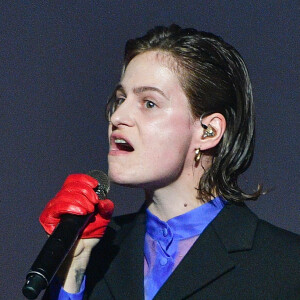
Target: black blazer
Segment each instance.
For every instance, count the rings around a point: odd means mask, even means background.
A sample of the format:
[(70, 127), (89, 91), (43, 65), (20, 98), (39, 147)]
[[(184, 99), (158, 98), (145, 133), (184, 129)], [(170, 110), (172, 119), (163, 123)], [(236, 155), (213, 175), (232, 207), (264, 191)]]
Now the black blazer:
[[(155, 296), (154, 300), (179, 299), (203, 299), (207, 300), (220, 299), (262, 299), (266, 300), (283, 299), (300, 299), (300, 236), (276, 227), (260, 219), (243, 204), (228, 204), (203, 232), (181, 262)], [(104, 237), (93, 251), (87, 271), (87, 282), (85, 299), (99, 299), (103, 300), (112, 299), (144, 299), (143, 281), (144, 267), (144, 256), (145, 214), (143, 208), (139, 213), (114, 218), (108, 228)]]
[[(300, 236), (276, 227), (260, 219), (243, 204), (239, 205), (228, 204), (204, 231), (172, 274), (156, 295), (155, 300), (172, 299), (286, 299), (300, 299)], [(85, 299), (144, 299), (143, 285), (145, 217), (145, 213), (142, 209), (139, 213), (115, 218), (107, 230), (106, 235), (93, 252), (87, 272), (87, 285)]]

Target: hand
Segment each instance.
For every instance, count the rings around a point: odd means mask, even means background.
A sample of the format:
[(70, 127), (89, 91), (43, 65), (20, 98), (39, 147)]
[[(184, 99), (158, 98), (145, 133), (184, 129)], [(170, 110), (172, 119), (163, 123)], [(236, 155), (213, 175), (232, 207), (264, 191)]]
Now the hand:
[(81, 174), (74, 174), (68, 176), (62, 187), (62, 188), (54, 198), (48, 202), (40, 217), (40, 222), (48, 234), (51, 234), (60, 221), (61, 216), (65, 214), (84, 215), (94, 213), (94, 215), (91, 219), (80, 237), (84, 239), (91, 238), (99, 238), (103, 236), (106, 228), (110, 220), (114, 207), (113, 203), (108, 199), (100, 200), (94, 190), (98, 185), (98, 181), (89, 175)]

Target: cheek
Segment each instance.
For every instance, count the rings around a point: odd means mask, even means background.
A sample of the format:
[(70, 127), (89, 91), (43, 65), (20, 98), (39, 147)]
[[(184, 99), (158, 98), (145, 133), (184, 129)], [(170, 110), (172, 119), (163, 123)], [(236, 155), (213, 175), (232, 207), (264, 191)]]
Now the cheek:
[(147, 128), (145, 144), (147, 145), (147, 148), (152, 150), (153, 163), (165, 159), (167, 163), (171, 163), (172, 160), (178, 160), (180, 161), (184, 159), (186, 155), (190, 145), (191, 139), (191, 128), (189, 119), (185, 116), (179, 115), (175, 115), (170, 118), (166, 118), (162, 120), (156, 122), (152, 122), (151, 125)]

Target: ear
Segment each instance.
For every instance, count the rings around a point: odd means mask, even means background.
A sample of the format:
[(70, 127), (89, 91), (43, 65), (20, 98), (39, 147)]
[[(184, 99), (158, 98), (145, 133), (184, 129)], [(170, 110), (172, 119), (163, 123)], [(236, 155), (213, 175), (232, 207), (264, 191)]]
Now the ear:
[[(198, 133), (199, 133), (198, 138), (199, 147), (201, 151), (211, 149), (218, 145), (218, 144), (223, 136), (224, 133), (226, 128), (226, 122), (225, 118), (222, 114), (218, 113), (214, 113), (210, 115), (209, 115), (202, 119), (202, 126), (200, 120), (199, 121), (199, 125), (200, 125)], [(211, 135), (207, 134), (207, 130), (210, 131), (212, 130), (213, 134)], [(205, 126), (209, 127), (206, 129), (202, 127), (207, 127)]]

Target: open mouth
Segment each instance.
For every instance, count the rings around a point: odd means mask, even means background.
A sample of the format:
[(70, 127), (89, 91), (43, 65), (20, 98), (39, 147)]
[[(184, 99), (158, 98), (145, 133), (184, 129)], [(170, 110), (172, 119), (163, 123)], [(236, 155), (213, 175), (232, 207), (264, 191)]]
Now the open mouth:
[(135, 151), (134, 150), (134, 148), (125, 140), (120, 138), (116, 138), (114, 141), (115, 144), (118, 150), (129, 152)]

